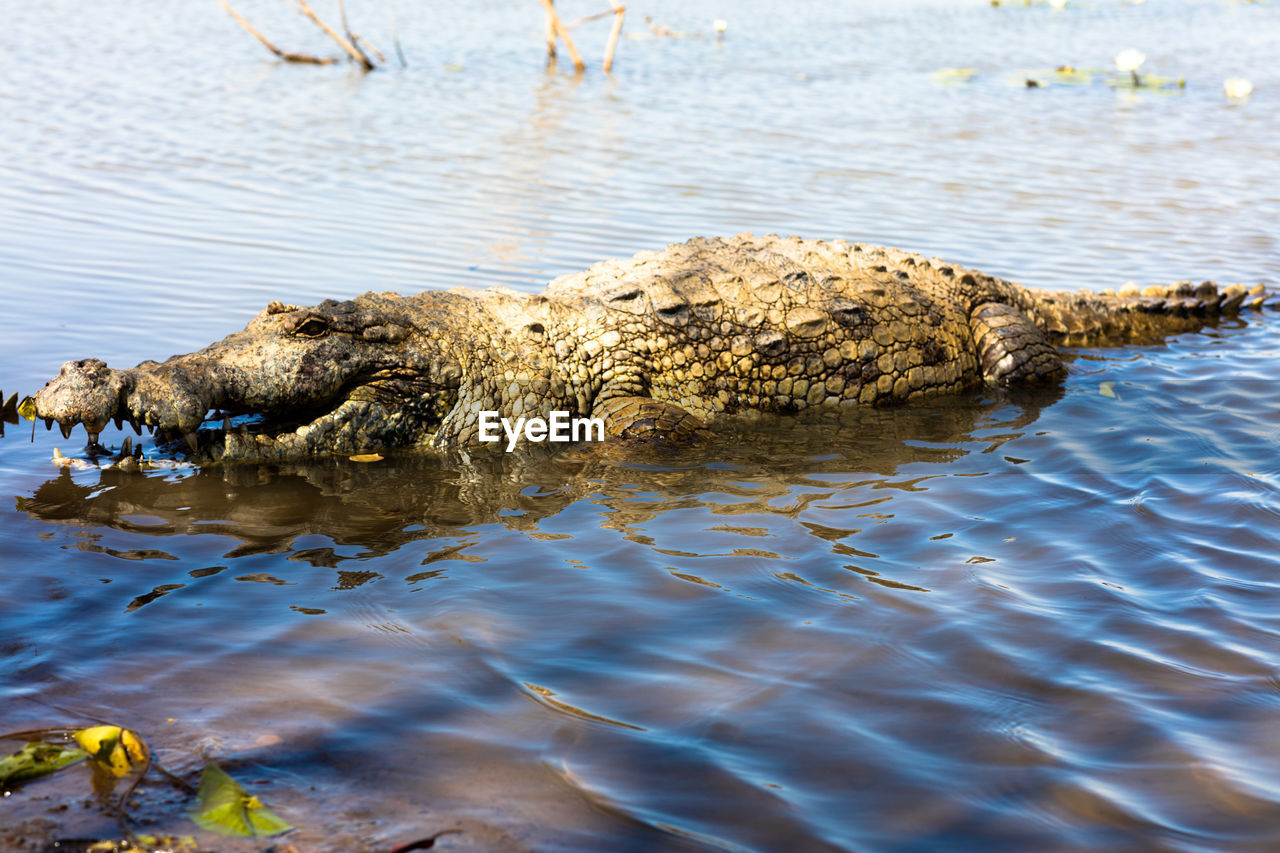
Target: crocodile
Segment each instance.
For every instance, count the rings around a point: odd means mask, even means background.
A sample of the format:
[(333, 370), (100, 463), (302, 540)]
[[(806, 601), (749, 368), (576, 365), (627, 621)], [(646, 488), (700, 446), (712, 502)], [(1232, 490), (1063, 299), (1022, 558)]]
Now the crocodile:
[(197, 351), (121, 371), (93, 358), (70, 362), (35, 397), (36, 415), (69, 431), (83, 423), (92, 449), (109, 422), (158, 431), (157, 444), (198, 462), (272, 461), (417, 447), (464, 451), (481, 443), (481, 414), (494, 411), (506, 419), (548, 417), (554, 412), (601, 419), (611, 441), (672, 444), (701, 439), (715, 421), (742, 411), (790, 413), (817, 406), (888, 405), (987, 385), (1012, 388), (1060, 383), (1066, 372), (1061, 348), (1149, 343), (1267, 302), (1275, 295), (1264, 287), (1185, 282), (1140, 290), (1047, 292), (903, 250), (834, 241), (743, 234), (730, 238), (698, 238), (557, 278), (538, 295), (503, 288), (434, 290), (408, 296), (375, 292), (309, 307), (273, 302), (242, 330)]

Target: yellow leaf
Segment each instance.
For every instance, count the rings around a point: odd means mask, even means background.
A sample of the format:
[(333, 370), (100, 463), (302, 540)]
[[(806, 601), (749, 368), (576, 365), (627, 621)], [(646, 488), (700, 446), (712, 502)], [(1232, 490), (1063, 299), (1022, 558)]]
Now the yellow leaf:
[(33, 398), (29, 396), (23, 399), (20, 403), (17, 410), (20, 416), (29, 421), (34, 421), (35, 417), (35, 407)]
[(92, 760), (116, 777), (122, 777), (136, 766), (144, 764), (149, 756), (149, 750), (144, 741), (133, 731), (116, 726), (100, 725), (76, 731), (74, 737), (79, 746), (91, 755)]
[(1119, 399), (1114, 390), (1114, 382), (1107, 381), (1099, 384), (1099, 393), (1103, 396), (1115, 399)]
[(954, 85), (968, 82), (979, 73), (977, 69), (969, 68), (949, 68), (940, 69), (929, 74), (930, 78), (936, 83), (942, 85)]
[(365, 454), (357, 454), (349, 457), (350, 461), (365, 463), (381, 461), (384, 457), (376, 453), (369, 453)]

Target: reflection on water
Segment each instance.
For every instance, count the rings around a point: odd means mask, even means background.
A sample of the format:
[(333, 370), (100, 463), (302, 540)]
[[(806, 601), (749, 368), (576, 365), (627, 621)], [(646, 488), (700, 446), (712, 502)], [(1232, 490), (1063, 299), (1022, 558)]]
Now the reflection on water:
[[(452, 828), (435, 846), (454, 850), (1267, 849), (1280, 814), (1275, 539), (1280, 497), (1276, 317), (1238, 319), (1158, 346), (1078, 353), (1064, 390), (1034, 398), (966, 397), (831, 419), (741, 421), (699, 452), (634, 460), (595, 451), (151, 472), (52, 469), (53, 433), (12, 430), (0, 443), (0, 490), (15, 500), (0, 516), (0, 731), (102, 718), (136, 726), (178, 773), (215, 758), (300, 829), (285, 840), (305, 850), (375, 851)], [(66, 359), (94, 355), (121, 366), (199, 347), (239, 327), (272, 299), (309, 304), (362, 291), (498, 284), (534, 291), (558, 274), (697, 234), (775, 231), (903, 245), (1045, 287), (1278, 279), (1279, 4), (1207, 0), (993, 8), (982, 2), (736, 3), (730, 11), (656, 1), (634, 11), (691, 34), (726, 16), (727, 38), (624, 40), (613, 77), (543, 74), (538, 4), (500, 0), (445, 7), (392, 1), (410, 66), (374, 75), (276, 65), (213, 4), (123, 3), (100, 9), (53, 0), (15, 5), (0, 32), (0, 136), (0, 389), (32, 391)], [(114, 821), (80, 802), (85, 780), (73, 774), (25, 787), (0, 805), (4, 842), (112, 835)], [(1188, 78), (1176, 94), (1116, 93), (1102, 86), (1027, 89), (1017, 69), (1104, 65), (1129, 46), (1147, 53), (1147, 71)], [(136, 807), (160, 831), (191, 832), (170, 792), (154, 785)], [(244, 8), (278, 40), (320, 52), (286, 7)], [(1220, 80), (1237, 73), (1256, 85), (1248, 102), (1226, 102)], [(939, 86), (929, 74), (947, 66), (978, 71), (966, 85)], [(376, 40), (379, 14), (350, 7)], [(262, 850), (262, 845), (210, 840), (219, 850)]]
[[(637, 453), (585, 445), (552, 452), (533, 444), (518, 453), (482, 452), (461, 459), (408, 453), (379, 464), (353, 464), (339, 458), (281, 465), (176, 470), (171, 476), (107, 469), (73, 476), (68, 468), (17, 501), (17, 508), (41, 520), (158, 536), (219, 535), (239, 542), (224, 559), (278, 553), (317, 567), (337, 568), (352, 556), (339, 556), (332, 547), (296, 549), (297, 540), (317, 534), (354, 549), (359, 560), (387, 555), (411, 543), (463, 536), (468, 542), (432, 551), (422, 562), (488, 558), (464, 554), (484, 538), (470, 527), (495, 524), (545, 542), (572, 536), (546, 532), (559, 515), (584, 503), (599, 507), (598, 528), (623, 533), (627, 540), (652, 545), (653, 539), (636, 533), (672, 511), (698, 507), (719, 515), (768, 513), (793, 518), (812, 502), (855, 490), (891, 491), (866, 500), (869, 507), (890, 501), (896, 491), (923, 491), (923, 483), (938, 474), (902, 479), (896, 473), (906, 464), (957, 464), (971, 452), (987, 453), (1016, 436), (1059, 391), (1047, 390), (1017, 397), (1023, 403), (992, 442), (973, 436), (980, 422), (989, 430), (995, 404), (966, 403), (966, 398), (890, 411), (873, 409), (813, 414), (804, 418), (766, 415), (727, 424), (711, 446), (690, 450)], [(117, 552), (97, 544), (100, 534), (83, 537), (77, 547), (132, 560), (174, 558), (160, 550)], [(718, 529), (739, 535), (772, 536), (766, 529), (726, 524)], [(967, 444), (981, 441), (982, 450), (970, 451)], [(692, 557), (725, 555), (669, 552)], [(819, 525), (813, 535), (830, 538)]]

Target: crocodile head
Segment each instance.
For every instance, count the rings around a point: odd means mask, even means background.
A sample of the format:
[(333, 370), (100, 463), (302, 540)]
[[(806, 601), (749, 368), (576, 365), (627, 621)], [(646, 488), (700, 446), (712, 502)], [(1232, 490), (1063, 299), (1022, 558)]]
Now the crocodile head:
[(182, 438), (195, 461), (269, 461), (328, 454), (349, 454), (426, 443), (456, 400), (461, 368), (446, 352), (442, 338), (421, 327), (397, 297), (370, 293), (350, 301), (326, 301), (312, 308), (272, 303), (242, 330), (196, 352), (175, 356), (162, 363), (147, 361), (130, 370), (114, 370), (96, 358), (70, 362), (35, 397), (36, 414), (50, 424), (56, 419), (66, 436), (76, 424), (84, 424), (92, 446), (109, 421), (157, 431), (157, 447), (182, 452)]

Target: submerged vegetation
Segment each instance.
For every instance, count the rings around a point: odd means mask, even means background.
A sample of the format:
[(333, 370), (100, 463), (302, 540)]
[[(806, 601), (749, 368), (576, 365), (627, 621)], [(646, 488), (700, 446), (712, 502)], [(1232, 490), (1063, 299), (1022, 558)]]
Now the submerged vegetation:
[[(192, 850), (197, 846), (193, 837), (163, 838), (136, 833), (134, 828), (139, 822), (130, 811), (130, 799), (153, 769), (195, 800), (187, 811), (191, 820), (199, 827), (224, 836), (262, 838), (283, 834), (293, 828), (213, 762), (206, 764), (196, 787), (161, 766), (142, 737), (129, 729), (107, 723), (83, 728), (56, 727), (3, 734), (0, 739), (27, 741), (19, 750), (0, 760), (0, 788), (5, 791), (85, 762), (89, 766), (91, 788), (100, 806), (118, 819), (123, 842), (103, 841), (106, 850), (152, 851), (160, 848)], [(116, 787), (126, 778), (131, 780), (122, 794), (115, 796)]]
[[(305, 64), (328, 65), (341, 62), (344, 58), (367, 72), (388, 65), (388, 58), (369, 39), (352, 31), (348, 23), (344, 0), (337, 0), (341, 31), (322, 18), (306, 0), (290, 0), (294, 9), (313, 23), (342, 50), (342, 56), (326, 56), (283, 50), (265, 36), (226, 0), (217, 0), (224, 10), (247, 32), (282, 61)], [(571, 35), (572, 30), (583, 24), (611, 16), (613, 21), (605, 47), (602, 68), (607, 73), (611, 70), (615, 52), (623, 28), (626, 6), (616, 0), (609, 0), (610, 9), (565, 23), (559, 15), (552, 0), (539, 0), (546, 17), (546, 44), (548, 64), (554, 66), (557, 60), (557, 43), (562, 42), (578, 74), (585, 72), (586, 65)], [(402, 67), (408, 65), (399, 40), (396, 22), (392, 17), (391, 26), (395, 53)], [(653, 24), (646, 18), (655, 34), (662, 35), (662, 27)], [(717, 33), (722, 35), (723, 29), (717, 21)]]

